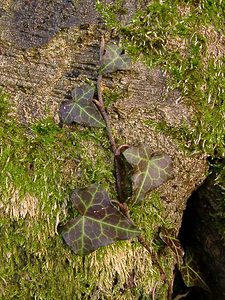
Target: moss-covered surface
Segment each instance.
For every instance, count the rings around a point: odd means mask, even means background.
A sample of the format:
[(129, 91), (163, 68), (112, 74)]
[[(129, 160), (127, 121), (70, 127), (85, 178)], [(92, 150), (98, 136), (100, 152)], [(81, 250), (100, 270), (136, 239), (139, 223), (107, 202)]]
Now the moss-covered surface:
[[(74, 213), (70, 207), (69, 194), (73, 188), (96, 182), (106, 188), (113, 199), (115, 195), (113, 169), (113, 160), (104, 130), (86, 129), (80, 126), (63, 129), (59, 128), (50, 117), (32, 123), (32, 114), (28, 112), (30, 127), (25, 127), (16, 121), (12, 112), (9, 108), (11, 104), (9, 97), (1, 90), (0, 101), (0, 143), (1, 150), (0, 175), (0, 233), (1, 245), (0, 272), (0, 299), (99, 299), (150, 299), (156, 286), (155, 295), (157, 299), (166, 299), (168, 285), (162, 283), (160, 273), (156, 266), (152, 264), (151, 257), (141, 245), (135, 241), (120, 242), (103, 248), (84, 258), (76, 257), (63, 242), (57, 230), (59, 224), (66, 222)], [(201, 28), (197, 22), (199, 5), (191, 2), (175, 2), (166, 1), (160, 5), (158, 1), (153, 1), (146, 12), (139, 12), (132, 24), (125, 27), (118, 22), (112, 24), (124, 38), (124, 43), (131, 54), (142, 59), (149, 65), (159, 65), (174, 75), (169, 85), (180, 89), (184, 101), (193, 101), (196, 110), (191, 127), (184, 128), (184, 134), (180, 135), (186, 144), (196, 151), (203, 151), (210, 155), (216, 152), (222, 155), (223, 124), (222, 119), (224, 108), (221, 103), (221, 84), (222, 72), (219, 68), (221, 60), (210, 56), (208, 36), (204, 39), (199, 30), (211, 28), (216, 40), (219, 33), (218, 27), (221, 9), (214, 7), (211, 18), (208, 6), (203, 11), (208, 17)], [(69, 46), (65, 37), (69, 33), (65, 32), (54, 39), (52, 44), (41, 49), (38, 55), (46, 57), (46, 66), (52, 54), (53, 59), (61, 57), (64, 62), (56, 79), (54, 70), (51, 82), (42, 77), (46, 85), (42, 84), (19, 91), (14, 101), (24, 96), (28, 98), (26, 105), (31, 105), (31, 95), (36, 99), (40, 89), (49, 94), (56, 81), (58, 89), (72, 88), (74, 80), (68, 86), (63, 84), (68, 80), (61, 75), (69, 69), (68, 64), (73, 43), (78, 43), (78, 38), (69, 40)], [(131, 208), (132, 218), (149, 241), (153, 241), (159, 227), (174, 228), (174, 222), (166, 212), (160, 193), (151, 193), (144, 206)], [(174, 254), (168, 248), (165, 254), (160, 258), (160, 262), (170, 281), (174, 264)], [(96, 72), (91, 64), (95, 64), (96, 42), (92, 42), (92, 55), (86, 56), (81, 70), (86, 71), (85, 76)], [(120, 90), (106, 93), (106, 104), (110, 106), (120, 95)], [(106, 5), (101, 10), (110, 22), (110, 15)], [(176, 201), (179, 196), (172, 198), (172, 192), (168, 191), (168, 198)], [(187, 182), (192, 180), (189, 174), (182, 174)], [(94, 33), (84, 33), (91, 40)], [(77, 53), (76, 62), (82, 57), (82, 53)], [(157, 37), (155, 42), (151, 37), (151, 31)], [(182, 49), (183, 41), (191, 42)], [(37, 59), (29, 54), (27, 60)], [(215, 20), (215, 29), (212, 24), (211, 19)], [(18, 65), (26, 63), (21, 59)], [(153, 249), (158, 250), (156, 242)], [(196, 170), (196, 174), (205, 172)], [(35, 112), (33, 106), (30, 111)], [(42, 110), (44, 106), (40, 101)], [(166, 124), (163, 128), (165, 133)]]
[[(170, 124), (165, 120), (159, 121), (146, 118), (143, 123), (154, 128), (157, 132), (170, 137), (179, 144), (181, 150), (190, 155), (199, 153), (212, 158), (210, 171), (217, 176), (215, 183), (221, 187), (220, 191), (219, 204), (217, 203), (217, 213), (213, 213), (213, 221), (211, 225), (219, 235), (224, 236), (224, 208), (225, 202), (224, 191), (224, 175), (225, 165), (224, 161), (225, 131), (225, 98), (224, 93), (225, 79), (225, 41), (224, 37), (225, 31), (225, 3), (221, 1), (202, 0), (198, 1), (172, 1), (168, 0), (164, 1), (152, 0), (145, 11), (140, 11), (126, 24), (118, 18), (118, 14), (124, 6), (122, 1), (117, 1), (112, 5), (106, 5), (102, 0), (98, 5), (98, 9), (103, 15), (107, 25), (117, 31), (125, 48), (135, 60), (141, 60), (151, 68), (160, 67), (167, 75), (166, 79), (168, 88), (175, 89), (180, 93), (178, 103), (185, 102), (192, 110), (192, 115), (189, 120), (185, 119), (179, 124)], [(195, 274), (189, 283), (196, 284)], [(168, 95), (164, 93), (164, 99)]]
[[(84, 259), (73, 254), (63, 242), (57, 230), (59, 223), (63, 223), (75, 213), (69, 206), (69, 194), (73, 187), (84, 186), (90, 183), (97, 182), (107, 189), (113, 198), (115, 194), (114, 187), (114, 179), (112, 170), (113, 162), (108, 143), (103, 130), (84, 129), (80, 127), (61, 129), (49, 118), (42, 120), (28, 128), (21, 125), (12, 117), (12, 113), (9, 107), (9, 97), (1, 90), (0, 100), (1, 144), (1, 173), (0, 186), (1, 190), (0, 215), (1, 220), (0, 231), (1, 246), (0, 277), (0, 293), (1, 299), (80, 299), (107, 299), (111, 297), (115, 299), (135, 299), (141, 295), (149, 298), (149, 292), (160, 278), (159, 270), (151, 265), (151, 260), (148, 255), (144, 254), (146, 250), (137, 243), (121, 242), (101, 249)], [(163, 209), (159, 194), (152, 194), (152, 200), (141, 214), (142, 208), (136, 207), (132, 212), (132, 217), (150, 240), (154, 237), (156, 228), (161, 224), (165, 226), (165, 221), (162, 217)], [(164, 269), (171, 273), (171, 266), (163, 260), (162, 264)], [(158, 292), (162, 295), (168, 291), (165, 284), (163, 290)]]
[(123, 2), (117, 1), (112, 5), (108, 5), (101, 1), (97, 4), (98, 9), (103, 16), (107, 25), (117, 30), (125, 47), (134, 58), (143, 60), (150, 68), (159, 66), (170, 75), (167, 83), (170, 87), (180, 90), (180, 100), (190, 105), (194, 109), (191, 124), (184, 122), (178, 128), (164, 122), (156, 124), (146, 120), (148, 124), (155, 125), (157, 130), (169, 134), (180, 142), (181, 146), (193, 153), (200, 152), (206, 153), (211, 156), (224, 156), (224, 141), (225, 129), (224, 125), (225, 103), (224, 99), (225, 71), (224, 59), (225, 5), (223, 1), (213, 1), (209, 0), (193, 1), (186, 0), (172, 1), (168, 0), (163, 1), (153, 0), (147, 7), (145, 11), (140, 11), (133, 16), (129, 23), (125, 25), (119, 21), (118, 14), (123, 6)]

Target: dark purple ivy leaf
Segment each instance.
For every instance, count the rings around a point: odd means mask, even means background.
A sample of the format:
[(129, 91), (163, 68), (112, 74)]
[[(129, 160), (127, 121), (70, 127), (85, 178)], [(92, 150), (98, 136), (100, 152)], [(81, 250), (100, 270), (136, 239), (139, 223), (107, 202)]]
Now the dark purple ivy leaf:
[(126, 159), (135, 169), (134, 175), (132, 177), (133, 186), (134, 194), (132, 198), (132, 202), (135, 203), (142, 201), (146, 193), (156, 188), (165, 182), (172, 177), (172, 171), (173, 171), (171, 158), (166, 154), (162, 153), (161, 155), (157, 153), (153, 154), (150, 148), (144, 145), (141, 145), (137, 147), (131, 147), (124, 151), (123, 155), (124, 155)]
[(102, 65), (100, 69), (100, 72), (104, 74), (109, 73), (111, 73), (118, 70), (129, 70), (131, 66), (131, 61), (128, 55), (126, 54), (122, 54), (122, 49), (120, 48), (115, 44), (112, 43), (106, 46), (106, 51), (103, 57)]
[(104, 121), (99, 111), (96, 106), (93, 102), (93, 98), (95, 89), (92, 85), (88, 84), (84, 84), (77, 87), (72, 91), (72, 101), (65, 101), (61, 104), (59, 112), (61, 121), (66, 124), (70, 124), (73, 122), (92, 127), (105, 127)]
[(106, 191), (97, 184), (92, 184), (91, 186), (81, 189), (75, 189), (72, 194), (71, 199), (74, 207), (81, 215), (72, 219), (65, 224), (62, 229), (62, 235), (65, 241), (74, 252), (79, 255), (86, 255), (94, 251), (100, 247), (105, 246), (119, 240), (126, 240), (135, 237), (140, 234), (138, 228), (133, 224), (131, 220), (126, 217), (116, 208), (112, 205)]

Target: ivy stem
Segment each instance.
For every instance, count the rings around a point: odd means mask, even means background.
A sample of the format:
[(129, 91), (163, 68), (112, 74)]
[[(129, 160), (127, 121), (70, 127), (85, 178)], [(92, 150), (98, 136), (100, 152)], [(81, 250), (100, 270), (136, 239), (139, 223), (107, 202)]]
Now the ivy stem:
[(123, 215), (129, 219), (130, 219), (130, 216), (128, 206), (127, 207), (126, 203), (122, 203), (117, 200), (112, 200), (112, 202), (114, 202), (118, 207), (119, 205), (119, 208)]
[[(97, 79), (97, 86), (98, 100), (93, 100), (99, 110), (106, 124), (106, 128), (112, 152), (114, 156), (114, 165), (116, 184), (116, 188), (118, 199), (118, 204), (123, 215), (130, 219), (129, 209), (127, 205), (124, 201), (122, 194), (122, 189), (120, 167), (120, 161), (122, 152), (129, 147), (127, 144), (121, 145), (117, 148), (116, 143), (112, 133), (112, 130), (108, 114), (104, 104), (103, 95), (102, 79), (102, 74), (100, 72)], [(162, 280), (167, 283), (166, 275), (161, 266), (158, 260), (156, 255), (149, 244), (142, 235), (138, 235), (138, 240), (150, 254), (153, 262), (158, 268), (160, 272)], [(105, 42), (104, 37), (102, 34), (100, 45), (99, 62), (100, 66), (102, 65), (105, 48)]]
[[(103, 98), (103, 94), (102, 89), (103, 91), (102, 84), (102, 75), (100, 72), (98, 75), (97, 82), (97, 86), (98, 100), (96, 101), (97, 100), (94, 101), (98, 108), (106, 124), (106, 126), (107, 132), (111, 147), (111, 149), (114, 155), (116, 154), (116, 145), (115, 140), (113, 136), (111, 127), (109, 119), (104, 103)], [(105, 45), (104, 36), (102, 35), (101, 37), (99, 61), (100, 66), (102, 65), (104, 50), (105, 52)]]
[(108, 115), (104, 106), (102, 106), (98, 101), (96, 102), (95, 100), (95, 103), (97, 106), (106, 124), (106, 128), (108, 137), (110, 142), (111, 149), (115, 157), (117, 147), (116, 146), (115, 140), (113, 136), (111, 127)]
[[(104, 103), (102, 93), (102, 74), (100, 73), (98, 74), (97, 83), (98, 99), (99, 105), (104, 108)], [(99, 65), (101, 66), (103, 61), (103, 57), (105, 49), (105, 42), (103, 34), (101, 37), (100, 47), (99, 60)]]
[[(106, 128), (111, 148), (111, 150), (114, 156), (114, 168), (115, 172), (116, 186), (117, 194), (119, 202), (123, 202), (122, 199), (122, 193), (121, 178), (119, 166), (119, 161), (122, 147), (125, 145), (121, 145), (121, 146), (117, 148), (115, 140), (112, 133), (112, 130), (108, 114), (104, 104), (102, 88), (102, 75), (100, 72), (98, 75), (97, 82), (97, 86), (98, 100), (94, 100), (94, 101), (102, 116), (106, 124)], [(105, 50), (105, 42), (103, 34), (101, 37), (100, 47), (99, 60), (100, 67), (102, 65), (104, 52)]]

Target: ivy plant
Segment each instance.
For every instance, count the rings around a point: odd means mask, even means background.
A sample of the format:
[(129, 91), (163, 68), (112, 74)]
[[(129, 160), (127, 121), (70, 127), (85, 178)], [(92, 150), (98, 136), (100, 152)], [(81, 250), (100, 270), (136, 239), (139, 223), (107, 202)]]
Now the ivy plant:
[(94, 127), (105, 127), (107, 132), (112, 151), (114, 155), (114, 162), (118, 208), (112, 204), (109, 197), (104, 189), (97, 182), (91, 185), (83, 188), (77, 188), (72, 192), (71, 199), (74, 208), (80, 215), (68, 221), (61, 229), (62, 237), (70, 248), (77, 254), (82, 256), (90, 253), (101, 247), (115, 242), (118, 240), (125, 240), (137, 237), (139, 242), (152, 254), (151, 248), (140, 233), (138, 226), (134, 224), (129, 215), (129, 210), (127, 204), (128, 200), (124, 195), (123, 190), (124, 190), (122, 177), (124, 176), (124, 170), (121, 170), (121, 160), (122, 154), (133, 169), (133, 174), (132, 178), (133, 188), (133, 194), (131, 201), (133, 205), (137, 205), (144, 200), (146, 194), (153, 189), (159, 186), (172, 177), (172, 160), (166, 153), (152, 153), (151, 148), (147, 145), (130, 146), (126, 145), (117, 145), (113, 136), (110, 121), (104, 103), (102, 89), (103, 75), (122, 70), (129, 70), (131, 67), (131, 61), (127, 54), (116, 44), (110, 42), (105, 48), (104, 38), (102, 37), (100, 45), (100, 53), (98, 77), (96, 85), (97, 95), (97, 99), (94, 99), (95, 89), (94, 83), (87, 83), (76, 86), (72, 92), (72, 100), (63, 102), (60, 107), (59, 112), (61, 122), (65, 124), (78, 123), (85, 126)]
[(151, 190), (159, 186), (172, 176), (172, 161), (170, 157), (166, 154), (162, 153), (153, 153), (150, 147), (142, 145), (138, 147), (131, 147), (123, 152), (124, 156), (131, 165), (135, 167), (135, 172), (132, 177), (134, 194), (133, 201), (134, 203), (139, 202), (144, 199), (145, 194)]
[(75, 189), (72, 194), (71, 199), (74, 207), (81, 215), (69, 221), (64, 227), (62, 234), (64, 239), (76, 254), (85, 255), (95, 250), (101, 246), (105, 246), (118, 240), (124, 240), (132, 238), (136, 236), (140, 233), (136, 226), (114, 206), (112, 204), (105, 190), (97, 184), (92, 184), (91, 186), (81, 189)]
[(62, 122), (68, 124), (75, 122), (84, 125), (96, 127), (105, 127), (105, 124), (101, 115), (95, 104), (93, 102), (93, 98), (95, 89), (93, 85), (88, 84), (84, 84), (77, 87), (72, 91), (72, 101), (65, 101), (61, 104), (60, 111), (60, 117)]
[(100, 72), (104, 74), (109, 73), (111, 73), (118, 70), (129, 70), (130, 68), (131, 61), (128, 55), (124, 53), (123, 55), (120, 47), (118, 47), (118, 45), (111, 43), (110, 44), (106, 46), (106, 49), (104, 57), (103, 55), (102, 65), (100, 69)]

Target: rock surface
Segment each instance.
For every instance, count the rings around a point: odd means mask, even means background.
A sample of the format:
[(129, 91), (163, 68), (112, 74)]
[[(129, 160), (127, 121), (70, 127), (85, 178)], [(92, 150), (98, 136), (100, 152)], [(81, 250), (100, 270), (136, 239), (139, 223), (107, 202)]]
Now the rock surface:
[[(42, 0), (38, 1), (34, 0), (22, 1), (17, 1), (13, 0), (8, 3), (8, 5), (3, 3), (1, 9), (0, 27), (1, 29), (1, 37), (13, 44), (16, 48), (25, 49), (36, 48), (48, 43), (60, 30), (83, 24), (90, 24), (96, 21), (97, 15), (94, 9), (94, 1), (85, 1), (76, 5), (70, 0), (54, 0), (46, 1)], [(86, 11), (88, 7), (89, 13)]]

